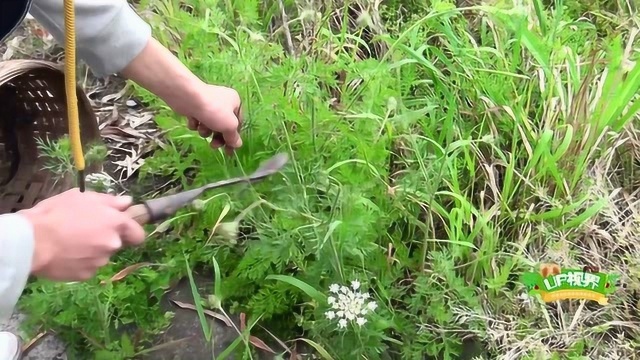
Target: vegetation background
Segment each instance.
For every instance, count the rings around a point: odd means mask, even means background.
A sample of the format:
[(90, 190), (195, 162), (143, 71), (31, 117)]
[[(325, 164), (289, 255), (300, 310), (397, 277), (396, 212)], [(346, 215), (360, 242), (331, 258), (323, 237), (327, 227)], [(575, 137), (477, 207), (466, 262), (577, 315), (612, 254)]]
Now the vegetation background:
[[(292, 160), (282, 174), (252, 187), (237, 187), (214, 193), (160, 226), (148, 228), (151, 235), (144, 248), (122, 252), (91, 281), (72, 285), (33, 281), (20, 305), (27, 314), (42, 314), (27, 324), (33, 335), (44, 329), (57, 333), (77, 356), (128, 359), (141, 355), (152, 337), (171, 323), (171, 313), (163, 313), (158, 301), (179, 279), (197, 274), (216, 281), (214, 286), (194, 295), (193, 307), (204, 320), (206, 309), (220, 316), (244, 313), (254, 339), (245, 333), (228, 351), (247, 359), (267, 342), (280, 358), (294, 359), (306, 349), (323, 359), (453, 359), (475, 356), (491, 359), (633, 359), (639, 354), (640, 226), (638, 195), (640, 161), (638, 36), (640, 22), (637, 5), (629, 0), (561, 1), (491, 1), (269, 0), (142, 0), (133, 4), (153, 26), (155, 35), (205, 81), (237, 88), (243, 99), (245, 117), (244, 146), (232, 159), (213, 151), (159, 100), (136, 86), (117, 89), (152, 111), (160, 130), (145, 136), (145, 150), (123, 154), (111, 141), (109, 154), (114, 166), (128, 169), (125, 187), (139, 196), (191, 187), (253, 170), (276, 152), (287, 152)], [(517, 276), (538, 267), (539, 262), (554, 262), (565, 268), (589, 266), (621, 275), (618, 289), (605, 306), (575, 300), (546, 304), (529, 295)], [(350, 286), (354, 280), (378, 307), (360, 316), (367, 322), (339, 327), (337, 308), (331, 320), (330, 285)], [(94, 79), (95, 88), (108, 89), (108, 84)], [(205, 334), (212, 330), (202, 321)]]

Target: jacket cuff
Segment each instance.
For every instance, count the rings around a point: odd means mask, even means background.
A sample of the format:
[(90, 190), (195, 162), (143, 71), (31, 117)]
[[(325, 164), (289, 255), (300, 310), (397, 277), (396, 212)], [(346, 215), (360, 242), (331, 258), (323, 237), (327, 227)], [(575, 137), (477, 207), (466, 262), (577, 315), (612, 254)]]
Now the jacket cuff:
[(8, 214), (4, 215), (0, 215), (0, 320), (4, 320), (10, 318), (19, 299), (26, 285), (30, 275), (35, 243), (33, 226), (25, 217), (19, 214)]

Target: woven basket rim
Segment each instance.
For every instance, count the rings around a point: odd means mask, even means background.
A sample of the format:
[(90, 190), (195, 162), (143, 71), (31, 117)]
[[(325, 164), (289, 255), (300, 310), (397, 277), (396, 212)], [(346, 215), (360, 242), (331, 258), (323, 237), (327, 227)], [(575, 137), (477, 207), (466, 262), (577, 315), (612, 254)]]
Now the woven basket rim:
[[(0, 114), (0, 150), (5, 154), (0, 154), (0, 169), (12, 169), (8, 176), (13, 176), (7, 184), (0, 186), (0, 214), (31, 207), (40, 201), (76, 186), (72, 179), (74, 174), (69, 174), (57, 183), (52, 183), (58, 175), (42, 168), (43, 157), (35, 144), (37, 137), (53, 141), (69, 134), (66, 100), (64, 65), (53, 61), (32, 59), (12, 59), (0, 62), (0, 96), (5, 96), (5, 99), (0, 98), (0, 108), (7, 110)], [(91, 145), (104, 144), (100, 135), (98, 120), (91, 101), (81, 87), (76, 82), (77, 103), (80, 119), (80, 126), (83, 149), (86, 153)], [(87, 164), (86, 174), (102, 170), (102, 162)]]

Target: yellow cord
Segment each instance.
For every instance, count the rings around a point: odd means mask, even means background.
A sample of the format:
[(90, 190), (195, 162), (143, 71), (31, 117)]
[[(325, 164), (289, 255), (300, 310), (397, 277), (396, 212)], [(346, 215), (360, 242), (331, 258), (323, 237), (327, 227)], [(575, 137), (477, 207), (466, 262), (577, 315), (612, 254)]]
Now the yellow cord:
[(69, 136), (75, 165), (78, 175), (78, 184), (80, 191), (84, 191), (84, 177), (85, 161), (81, 142), (79, 118), (76, 90), (76, 57), (75, 12), (73, 0), (64, 0), (65, 40), (65, 87), (67, 103)]

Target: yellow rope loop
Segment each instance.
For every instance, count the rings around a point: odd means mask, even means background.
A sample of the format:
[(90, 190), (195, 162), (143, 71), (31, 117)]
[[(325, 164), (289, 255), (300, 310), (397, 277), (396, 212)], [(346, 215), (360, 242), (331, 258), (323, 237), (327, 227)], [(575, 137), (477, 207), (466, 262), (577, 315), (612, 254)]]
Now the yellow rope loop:
[(65, 39), (65, 87), (67, 104), (69, 136), (75, 165), (78, 175), (78, 183), (81, 191), (84, 191), (84, 177), (85, 161), (81, 142), (79, 118), (76, 90), (76, 46), (75, 23), (75, 12), (73, 0), (64, 0)]

